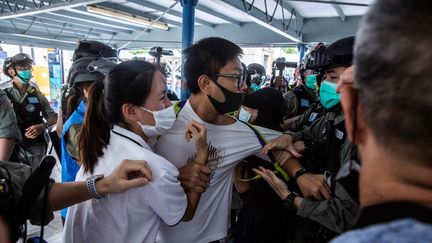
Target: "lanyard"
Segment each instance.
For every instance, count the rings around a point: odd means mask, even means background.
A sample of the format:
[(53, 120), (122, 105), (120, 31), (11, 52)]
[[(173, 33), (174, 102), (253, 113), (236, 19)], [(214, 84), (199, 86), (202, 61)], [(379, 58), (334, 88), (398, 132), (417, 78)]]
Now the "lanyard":
[(125, 135), (119, 133), (113, 130), (112, 131), (112, 132), (120, 136), (129, 140), (133, 142), (139, 146), (144, 148), (140, 143), (133, 139)]

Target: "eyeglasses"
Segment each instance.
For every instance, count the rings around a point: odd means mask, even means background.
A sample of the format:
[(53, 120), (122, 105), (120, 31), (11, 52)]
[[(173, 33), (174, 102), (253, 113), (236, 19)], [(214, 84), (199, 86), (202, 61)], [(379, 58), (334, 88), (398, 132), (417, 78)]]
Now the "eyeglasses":
[(243, 74), (207, 74), (207, 76), (212, 77), (218, 77), (233, 78), (237, 79), (237, 84), (236, 88), (241, 88), (245, 82), (245, 75)]

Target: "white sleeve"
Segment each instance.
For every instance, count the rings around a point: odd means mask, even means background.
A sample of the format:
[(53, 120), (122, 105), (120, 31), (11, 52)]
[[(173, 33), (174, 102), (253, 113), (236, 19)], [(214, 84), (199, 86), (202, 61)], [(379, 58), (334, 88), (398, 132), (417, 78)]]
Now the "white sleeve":
[(254, 126), (265, 138), (268, 141), (275, 139), (282, 135), (283, 133), (281, 132), (266, 128), (259, 126), (254, 125)]
[(177, 178), (177, 175), (171, 171), (167, 171), (161, 175), (158, 180), (153, 182), (150, 189), (149, 187), (151, 197), (152, 197), (149, 201), (149, 205), (155, 212), (166, 224), (171, 226), (177, 224), (182, 218), (186, 210), (187, 206), (187, 200), (186, 195)]

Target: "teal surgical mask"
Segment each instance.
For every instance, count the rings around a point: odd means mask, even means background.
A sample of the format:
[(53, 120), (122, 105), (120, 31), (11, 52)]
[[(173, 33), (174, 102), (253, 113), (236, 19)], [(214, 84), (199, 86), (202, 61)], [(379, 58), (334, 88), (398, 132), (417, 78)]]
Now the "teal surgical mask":
[(312, 75), (307, 76), (306, 81), (306, 87), (311, 89), (316, 90), (317, 77), (315, 76), (318, 76), (314, 74)]
[(26, 84), (28, 84), (31, 78), (32, 78), (32, 74), (30, 70), (22, 70), (17, 73), (18, 79), (19, 79), (21, 83)]
[(336, 91), (337, 86), (336, 84), (329, 81), (323, 81), (321, 84), (320, 91), (319, 89), (320, 100), (321, 104), (327, 109), (331, 108), (340, 102), (340, 96)]

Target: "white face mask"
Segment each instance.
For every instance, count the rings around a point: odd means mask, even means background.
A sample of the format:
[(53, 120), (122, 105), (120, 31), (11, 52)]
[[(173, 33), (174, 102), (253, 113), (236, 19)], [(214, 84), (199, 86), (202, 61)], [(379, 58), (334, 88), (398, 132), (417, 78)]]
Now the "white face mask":
[(251, 112), (250, 114), (246, 109), (245, 110), (242, 106), (239, 113), (239, 120), (240, 120), (244, 122), (248, 122), (251, 116)]
[(148, 112), (152, 113), (155, 121), (155, 125), (154, 126), (141, 124), (138, 120), (138, 123), (141, 127), (142, 131), (149, 137), (153, 137), (165, 134), (172, 126), (174, 123), (176, 119), (176, 115), (174, 110), (174, 106), (170, 106), (170, 107), (163, 109), (159, 111), (151, 111), (143, 107), (139, 107), (142, 109)]

